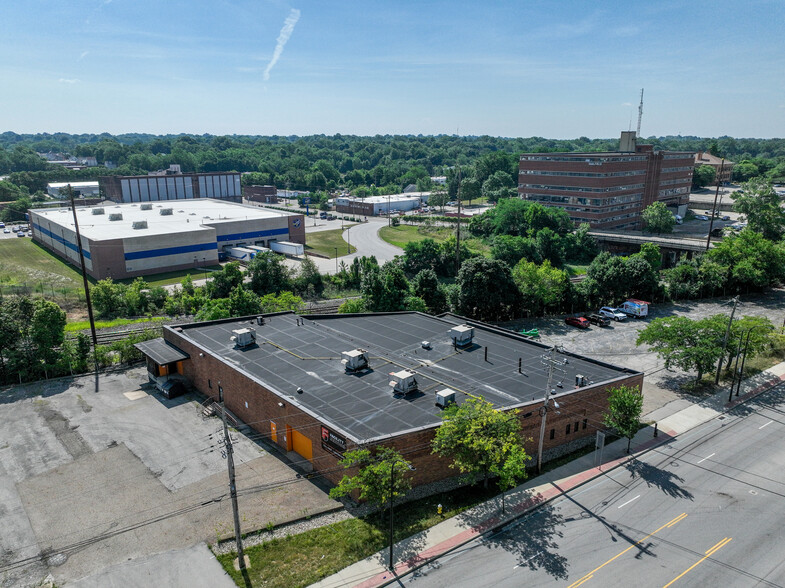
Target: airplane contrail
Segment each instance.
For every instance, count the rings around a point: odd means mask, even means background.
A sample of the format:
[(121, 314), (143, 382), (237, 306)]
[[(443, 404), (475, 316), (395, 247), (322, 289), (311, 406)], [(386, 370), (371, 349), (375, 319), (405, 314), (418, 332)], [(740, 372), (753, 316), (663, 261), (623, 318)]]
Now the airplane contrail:
[(277, 39), (277, 43), (272, 57), (264, 72), (263, 77), (264, 81), (269, 80), (271, 70), (275, 65), (283, 52), (284, 47), (293, 33), (295, 26), (299, 19), (301, 13), (299, 9), (291, 9), (289, 14), (285, 20), (282, 28)]

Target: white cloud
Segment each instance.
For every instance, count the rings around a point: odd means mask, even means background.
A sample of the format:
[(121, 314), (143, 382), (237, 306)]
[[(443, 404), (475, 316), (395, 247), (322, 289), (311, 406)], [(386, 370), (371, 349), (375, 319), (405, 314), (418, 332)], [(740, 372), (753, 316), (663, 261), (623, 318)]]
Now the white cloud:
[(633, 104), (629, 102), (625, 102), (621, 104), (621, 105), (625, 107), (631, 107), (632, 105)]
[(58, 82), (62, 83), (71, 84), (75, 84), (79, 82), (80, 80), (73, 78), (59, 78)]
[(299, 19), (301, 13), (299, 9), (291, 9), (289, 14), (285, 20), (282, 28), (277, 39), (277, 43), (272, 57), (264, 72), (263, 77), (264, 81), (269, 80), (271, 70), (275, 65), (283, 52), (284, 47), (290, 38)]
[(78, 58), (77, 61), (80, 61), (89, 54), (89, 51), (83, 51)]

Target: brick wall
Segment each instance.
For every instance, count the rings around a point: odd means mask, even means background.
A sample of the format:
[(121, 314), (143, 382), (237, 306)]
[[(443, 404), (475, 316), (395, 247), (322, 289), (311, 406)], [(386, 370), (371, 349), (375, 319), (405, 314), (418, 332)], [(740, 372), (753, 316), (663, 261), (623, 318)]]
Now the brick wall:
[[(321, 420), (292, 404), (286, 395), (298, 396), (296, 390), (281, 390), (282, 398), (207, 352), (201, 350), (173, 329), (164, 328), (164, 338), (190, 355), (190, 359), (183, 362), (183, 375), (189, 379), (197, 390), (218, 401), (218, 387), (222, 386), (226, 407), (246, 424), (266, 438), (271, 439), (271, 420), (277, 427), (277, 444), (285, 451), (286, 445), (284, 438), (287, 425), (304, 435), (311, 441), (313, 453), (312, 463), (314, 470), (332, 483), (337, 483), (347, 472), (338, 465), (338, 457), (321, 446)], [(598, 428), (602, 428), (602, 415), (607, 407), (607, 390), (621, 385), (642, 386), (643, 374), (636, 374), (618, 379), (608, 384), (560, 392), (554, 397), (561, 407), (557, 410), (552, 407), (548, 413), (543, 455), (551, 459), (591, 442)], [(416, 469), (413, 473), (414, 485), (426, 484), (456, 475), (458, 471), (449, 467), (451, 461), (431, 453), (431, 443), (437, 426), (370, 443), (366, 446), (384, 445), (396, 448)], [(535, 459), (541, 420), (539, 416), (540, 401), (520, 407), (520, 416), (528, 454)], [(357, 449), (357, 445), (347, 438), (347, 450)], [(332, 425), (326, 424), (330, 429), (335, 430)]]

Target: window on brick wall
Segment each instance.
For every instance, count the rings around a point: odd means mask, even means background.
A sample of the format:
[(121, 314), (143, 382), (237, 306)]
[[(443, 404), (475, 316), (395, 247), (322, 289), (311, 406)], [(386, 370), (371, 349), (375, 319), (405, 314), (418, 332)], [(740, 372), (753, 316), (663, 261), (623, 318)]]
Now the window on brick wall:
[(552, 441), (555, 437), (555, 429), (552, 428), (550, 431), (550, 435), (549, 437)]
[(568, 423), (566, 426), (566, 429), (565, 434), (568, 435), (570, 434), (571, 428), (571, 424)]
[(211, 381), (212, 380), (208, 379), (208, 388), (212, 389), (212, 386)]
[(577, 420), (574, 424), (574, 431), (577, 432), (578, 432), (579, 428), (579, 423)]
[(583, 429), (585, 429), (587, 428), (588, 420), (589, 419), (583, 419), (582, 426)]

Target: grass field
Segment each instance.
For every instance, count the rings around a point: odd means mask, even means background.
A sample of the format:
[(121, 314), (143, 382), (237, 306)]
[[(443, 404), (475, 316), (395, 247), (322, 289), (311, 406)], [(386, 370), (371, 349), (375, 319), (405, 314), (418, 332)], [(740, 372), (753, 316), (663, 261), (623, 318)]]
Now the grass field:
[[(407, 244), (411, 242), (417, 242), (429, 238), (438, 243), (444, 242), (454, 234), (455, 230), (454, 227), (401, 225), (397, 227), (383, 227), (379, 233), (380, 237), (385, 241), (393, 245), (403, 248)], [(462, 241), (468, 247), (470, 251), (486, 256), (490, 255), (490, 246), (478, 239), (465, 237), (465, 229), (462, 229), (461, 234), (463, 236)]]
[(39, 288), (42, 284), (46, 293), (52, 289), (60, 293), (63, 289), (72, 290), (82, 288), (82, 282), (81, 273), (74, 267), (66, 263), (35, 243), (30, 238), (0, 239), (0, 285), (19, 286), (26, 285), (34, 289)]
[[(142, 323), (157, 322), (161, 322), (167, 319), (160, 317), (153, 317), (151, 318), (127, 319), (118, 318), (113, 320), (99, 321), (95, 321), (95, 329), (101, 329)], [(90, 328), (89, 321), (78, 321), (66, 324), (65, 328), (65, 332), (73, 332), (85, 330)]]
[[(208, 278), (211, 271), (220, 271), (223, 267), (219, 265), (213, 265), (209, 266), (161, 273), (148, 276), (143, 276), (148, 285), (152, 287), (157, 286), (164, 286), (178, 284), (189, 274), (193, 280), (204, 279), (206, 274)], [(131, 283), (133, 279), (118, 280), (123, 283)]]
[[(307, 241), (305, 248), (307, 252), (319, 254), (328, 258), (334, 258), (336, 253), (336, 248), (339, 257), (355, 252), (356, 248), (350, 245), (347, 250), (347, 242), (343, 239), (342, 234), (344, 229), (332, 229), (334, 230), (320, 231), (308, 234)], [(345, 225), (346, 228), (356, 225)]]
[(427, 238), (430, 238), (437, 242), (442, 242), (448, 239), (453, 233), (453, 229), (448, 227), (424, 227), (409, 225), (400, 225), (396, 227), (382, 227), (379, 232), (379, 236), (385, 241), (391, 244), (403, 248), (407, 243), (420, 241)]

